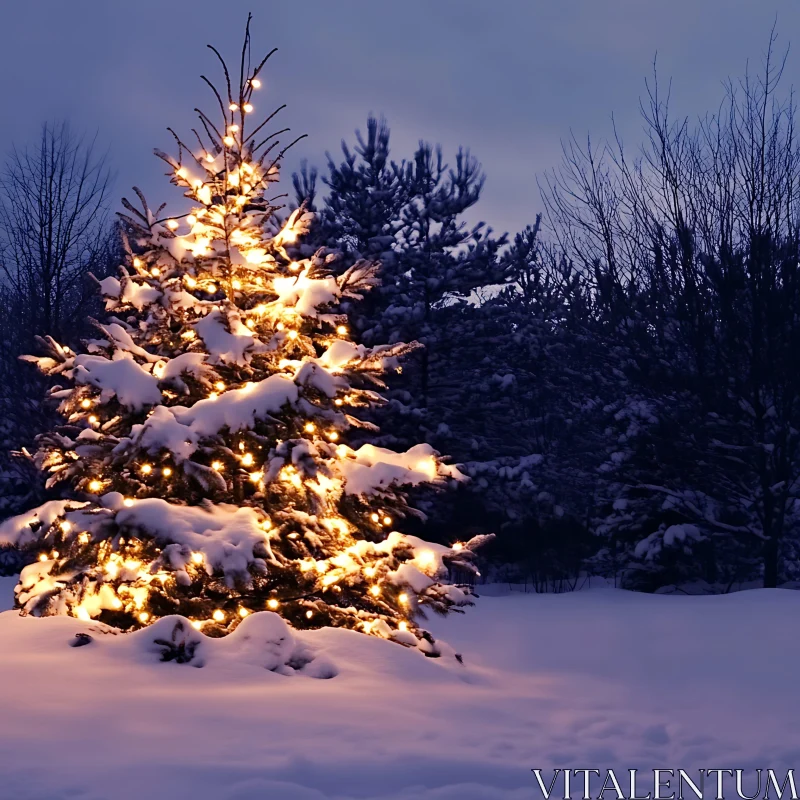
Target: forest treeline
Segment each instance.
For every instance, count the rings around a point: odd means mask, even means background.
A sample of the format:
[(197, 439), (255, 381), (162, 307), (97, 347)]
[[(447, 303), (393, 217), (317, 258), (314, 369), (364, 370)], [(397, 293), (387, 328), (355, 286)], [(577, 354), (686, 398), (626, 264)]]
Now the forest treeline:
[[(421, 343), (385, 392), (389, 403), (372, 416), (381, 432), (368, 434), (375, 443), (404, 449), (423, 439), (451, 457), (471, 479), (447, 492), (418, 497), (426, 538), (451, 541), (490, 531), (499, 534), (487, 556), (492, 577), (528, 583), (540, 590), (568, 590), (589, 574), (612, 578), (621, 586), (650, 591), (726, 591), (748, 585), (778, 586), (800, 580), (800, 163), (793, 96), (779, 87), (783, 66), (771, 49), (761, 74), (729, 82), (719, 108), (697, 121), (674, 116), (657, 83), (650, 84), (641, 110), (647, 134), (638, 150), (629, 152), (618, 139), (598, 145), (573, 138), (565, 143), (562, 162), (539, 180), (544, 205), (524, 230), (510, 236), (471, 223), (485, 180), (479, 162), (465, 149), (446, 159), (441, 148), (422, 142), (413, 154), (392, 153), (389, 128), (382, 119), (368, 118), (366, 129), (322, 166), (305, 165), (294, 177), (292, 204), (316, 211), (316, 221), (304, 244), (309, 254), (326, 247), (337, 271), (363, 257), (381, 261), (381, 286), (347, 308), (354, 338), (369, 345), (414, 340)], [(120, 261), (119, 230), (109, 214), (109, 170), (93, 145), (64, 126), (46, 126), (35, 146), (11, 154), (0, 178), (0, 518), (46, 499), (46, 489), (24, 459), (10, 457), (52, 421), (53, 410), (42, 405), (44, 383), (18, 356), (34, 348), (34, 335), (51, 334), (68, 343), (86, 337), (100, 308), (92, 279), (114, 273)]]

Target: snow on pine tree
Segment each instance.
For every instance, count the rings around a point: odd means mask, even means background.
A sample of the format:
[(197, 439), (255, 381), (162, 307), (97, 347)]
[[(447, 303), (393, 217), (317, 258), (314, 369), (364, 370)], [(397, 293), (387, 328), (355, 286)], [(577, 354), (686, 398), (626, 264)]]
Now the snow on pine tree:
[(282, 221), (270, 193), (282, 154), (277, 136), (263, 133), (274, 114), (254, 125), (256, 94), (267, 57), (250, 70), (249, 19), (236, 87), (220, 54), (225, 83), (220, 91), (204, 77), (218, 101), (219, 121), (199, 110), (200, 128), (191, 147), (176, 135), (177, 156), (156, 152), (168, 165), (172, 183), (182, 188), (192, 207), (180, 216), (164, 216), (164, 206), (151, 210), (138, 190), (140, 208), (124, 200), (128, 263), (99, 284), (109, 314), (80, 354), (47, 338), (47, 356), (31, 359), (49, 376), (63, 382), (51, 391), (66, 422), (38, 439), (34, 460), (64, 497), (0, 525), (0, 541), (38, 550), (38, 560), (22, 571), (15, 599), (24, 614), (67, 614), (130, 629), (179, 613), (208, 635), (225, 635), (252, 611), (273, 610), (297, 628), (341, 626), (392, 639), (435, 656), (438, 647), (418, 623), (427, 608), (442, 613), (469, 602), (469, 590), (442, 582), (451, 570), (474, 570), (473, 551), (480, 539), (446, 548), (395, 531), (395, 524), (415, 511), (407, 503), (407, 488), (423, 483), (444, 484), (462, 476), (425, 443), (399, 453), (366, 444), (353, 450), (347, 443), (348, 431), (359, 426), (358, 411), (381, 403), (382, 379), (414, 345), (354, 345), (338, 304), (376, 286), (378, 264), (361, 259), (338, 277), (331, 271), (329, 250), (301, 260), (299, 242), (311, 219), (301, 207)]

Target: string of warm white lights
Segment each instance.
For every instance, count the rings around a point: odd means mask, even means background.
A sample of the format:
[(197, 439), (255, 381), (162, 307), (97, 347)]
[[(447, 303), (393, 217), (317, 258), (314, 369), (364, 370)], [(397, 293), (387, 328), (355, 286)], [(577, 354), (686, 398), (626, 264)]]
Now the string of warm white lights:
[(440, 612), (468, 602), (468, 590), (445, 582), (450, 573), (473, 570), (473, 550), (482, 540), (451, 546), (432, 545), (393, 529), (416, 512), (408, 506), (407, 488), (424, 483), (442, 484), (461, 477), (424, 444), (401, 454), (368, 445), (353, 449), (346, 440), (354, 427), (370, 428), (354, 412), (381, 403), (382, 376), (416, 345), (401, 344), (369, 348), (354, 343), (339, 304), (344, 299), (357, 299), (375, 284), (378, 265), (364, 260), (337, 275), (333, 253), (308, 253), (301, 242), (312, 217), (301, 207), (284, 218), (268, 194), (284, 152), (275, 133), (260, 140), (265, 122), (251, 124), (265, 59), (249, 72), (249, 27), (236, 91), (223, 59), (224, 84), (214, 90), (221, 122), (201, 112), (197, 146), (189, 147), (176, 134), (177, 158), (157, 151), (192, 205), (185, 215), (160, 218), (138, 193), (141, 209), (125, 200), (124, 224), (129, 258), (117, 277), (100, 282), (109, 315), (81, 355), (47, 339), (47, 355), (35, 360), (43, 371), (72, 384), (53, 391), (66, 424), (39, 439), (35, 461), (67, 499), (20, 519), (20, 531), (34, 531), (40, 559), (23, 572), (15, 597), (27, 613), (66, 613), (131, 629), (176, 612), (209, 635), (224, 635), (252, 611), (273, 611), (297, 627), (346, 626), (437, 653), (433, 639), (417, 624), (426, 606)]

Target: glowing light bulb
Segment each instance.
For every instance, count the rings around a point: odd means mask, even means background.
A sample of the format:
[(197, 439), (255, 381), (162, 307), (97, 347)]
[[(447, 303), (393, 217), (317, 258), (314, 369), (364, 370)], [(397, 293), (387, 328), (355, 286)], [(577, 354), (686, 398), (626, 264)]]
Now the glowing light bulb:
[(192, 620), (190, 623), (194, 629), (199, 630), (201, 629), (203, 624), (202, 621), (196, 620)]
[(217, 381), (214, 385), (216, 390), (222, 392), (225, 388), (225, 383), (222, 381)]
[(113, 608), (118, 610), (119, 609), (123, 607), (123, 603), (120, 599), (116, 597), (112, 599), (111, 604)]
[(92, 402), (89, 398), (84, 398), (81, 402), (80, 404), (82, 408), (87, 409), (91, 407), (92, 406)]
[(386, 515), (383, 519), (383, 525), (388, 526), (392, 524), (392, 518)]
[(338, 335), (346, 335), (347, 333), (347, 327), (343, 325), (339, 325), (336, 330)]
[(334, 402), (336, 406), (342, 406), (344, 401), (340, 398), (336, 398)]
[(169, 467), (164, 467), (162, 471), (162, 475), (165, 477), (169, 477), (172, 473), (172, 469)]
[(195, 215), (191, 214), (187, 216), (186, 220), (188, 225), (193, 227), (197, 222), (197, 219)]
[(247, 319), (246, 322), (246, 326), (251, 329), (253, 329), (254, 328), (256, 324), (255, 320), (251, 319)]
[(145, 623), (149, 620), (150, 616), (148, 612), (147, 612), (142, 611), (138, 616), (138, 618), (141, 623)]
[(239, 615), (243, 618), (249, 615), (249, 613), (250, 613), (248, 609), (243, 607), (240, 607), (238, 611)]
[(153, 267), (151, 270), (151, 275), (154, 277), (158, 277), (161, 273), (160, 269), (157, 267)]
[(244, 104), (243, 109), (246, 113), (252, 113), (254, 109), (253, 105), (249, 103), (245, 103), (247, 104)]
[(210, 283), (206, 288), (206, 292), (210, 294), (212, 294), (216, 293), (217, 289), (216, 285), (212, 283)]
[(261, 81), (257, 78), (253, 78), (250, 82), (252, 87), (256, 89), (260, 88), (262, 84), (261, 85)]
[(454, 551), (460, 551), (464, 549), (464, 544), (460, 542), (457, 542), (451, 546)]
[(240, 281), (236, 279), (232, 281), (232, 288), (235, 290), (240, 290), (242, 287), (241, 281)]
[(313, 433), (316, 429), (314, 423), (310, 422), (309, 422), (305, 424), (304, 428), (305, 432), (309, 433)]
[(214, 401), (218, 399), (219, 395), (217, 392), (212, 392), (208, 394), (208, 399)]
[(221, 622), (225, 620), (225, 613), (220, 609), (218, 609), (213, 612), (212, 617), (214, 621)]
[(232, 133), (235, 133), (239, 131), (239, 126), (236, 124), (232, 124), (228, 126), (228, 131)]
[[(299, 263), (295, 262), (291, 262), (289, 265), (289, 269), (292, 271), (297, 271), (301, 268), (300, 267)], [(294, 238), (290, 239), (284, 235), (284, 239), (287, 241), (294, 241)]]
[(51, 556), (53, 559), (57, 559), (59, 556), (59, 551), (55, 550), (53, 550), (51, 554)]
[(99, 492), (103, 487), (102, 481), (96, 480), (91, 480), (88, 486), (89, 490), (94, 493)]
[(151, 474), (152, 470), (152, 466), (149, 464), (144, 464), (141, 466), (141, 470), (142, 474), (148, 475)]
[(180, 168), (176, 170), (176, 174), (179, 178), (186, 179), (188, 176), (188, 172), (185, 167), (180, 167)]
[(134, 257), (132, 262), (134, 267), (140, 268), (143, 264), (142, 260), (138, 257)]
[(205, 157), (207, 162), (209, 163), (213, 163), (215, 159), (214, 155), (210, 154), (212, 153), (207, 153)]
[(364, 572), (367, 577), (373, 577), (376, 573), (376, 569), (373, 567), (369, 567), (365, 568)]
[(234, 112), (238, 110), (238, 105), (235, 103), (231, 103), (229, 106), (229, 110)]
[(63, 520), (59, 525), (61, 531), (65, 533), (67, 533), (72, 529), (72, 525), (69, 521)]
[(38, 560), (41, 562), (44, 562), (49, 560), (47, 554), (41, 553)]
[(328, 439), (332, 441), (336, 441), (339, 439), (339, 435), (337, 431), (329, 431), (327, 434)]
[(224, 468), (224, 464), (220, 461), (214, 461), (211, 465), (212, 469), (213, 469), (217, 471), (222, 471)]
[(192, 555), (192, 562), (199, 565), (204, 563), (204, 554), (200, 552), (193, 552)]
[(249, 474), (249, 478), (252, 483), (258, 483), (262, 480), (263, 476), (263, 471), (257, 471)]
[(131, 498), (124, 498), (123, 503), (124, 507), (132, 507), (134, 504), (134, 500)]
[(313, 612), (310, 610), (306, 612), (306, 617), (307, 619), (311, 619), (313, 616)]
[(408, 595), (405, 593), (401, 593), (398, 598), (398, 599), (400, 603), (404, 604), (408, 603)]
[(235, 143), (234, 137), (230, 136), (225, 136), (223, 140), (224, 144), (228, 147), (232, 147)]
[(166, 224), (169, 229), (173, 230), (177, 229), (179, 225), (178, 221), (174, 219), (169, 219)]
[(281, 331), (285, 329), (285, 326), (283, 322), (278, 322), (276, 326), (277, 331)]
[(298, 332), (294, 330), (290, 330), (287, 335), (290, 340), (296, 340), (298, 337)]
[(251, 466), (254, 462), (254, 456), (250, 453), (246, 453), (241, 460), (243, 466)]
[(88, 422), (92, 425), (96, 425), (99, 421), (97, 416), (93, 415), (92, 415), (88, 417)]
[(82, 532), (78, 537), (78, 542), (81, 544), (88, 544), (90, 541), (90, 534), (87, 532)]
[(272, 598), (268, 600), (267, 605), (270, 609), (274, 610), (278, 608), (279, 607), (279, 603), (276, 599)]
[(408, 623), (404, 621), (401, 621), (398, 625), (398, 629), (403, 632), (407, 631), (408, 629)]
[(370, 592), (373, 596), (377, 596), (376, 597), (380, 595), (381, 591), (380, 587), (376, 585), (374, 585), (370, 588)]
[(369, 516), (373, 522), (378, 523), (380, 519), (379, 515), (377, 513), (373, 513)]
[(272, 522), (268, 519), (265, 519), (260, 522), (260, 527), (265, 530), (269, 530), (272, 526)]

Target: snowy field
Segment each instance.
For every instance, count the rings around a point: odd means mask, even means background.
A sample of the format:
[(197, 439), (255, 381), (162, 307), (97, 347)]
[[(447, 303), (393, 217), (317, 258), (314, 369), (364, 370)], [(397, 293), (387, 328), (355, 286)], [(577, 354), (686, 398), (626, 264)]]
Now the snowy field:
[[(93, 800), (184, 798), (199, 800), (524, 800), (537, 797), (531, 767), (630, 768), (796, 767), (800, 756), (800, 733), (797, 729), (800, 592), (759, 590), (718, 597), (652, 596), (599, 588), (559, 597), (501, 593), (495, 588), (464, 615), (430, 622), (433, 631), (463, 653), (465, 662), (427, 660), (417, 651), (348, 631), (322, 631), (303, 635), (302, 644), (338, 674), (329, 680), (270, 672), (258, 664), (271, 658), (235, 643), (211, 642), (204, 668), (161, 662), (144, 646), (146, 630), (132, 636), (96, 635), (88, 647), (67, 647), (74, 634), (96, 626), (69, 618), (25, 619), (10, 611), (0, 614), (0, 794), (2, 798)], [(13, 580), (0, 578), (0, 599), (9, 603)]]

